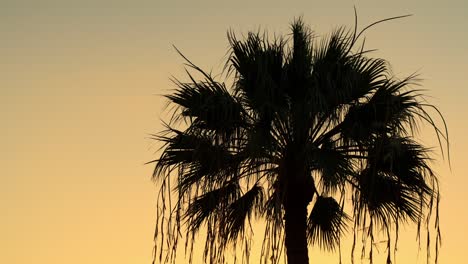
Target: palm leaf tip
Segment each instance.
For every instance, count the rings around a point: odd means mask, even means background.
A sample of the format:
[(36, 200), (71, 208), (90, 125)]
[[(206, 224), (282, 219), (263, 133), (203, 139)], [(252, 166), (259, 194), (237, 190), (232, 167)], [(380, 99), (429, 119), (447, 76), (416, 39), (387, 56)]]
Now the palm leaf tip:
[(334, 250), (339, 243), (342, 235), (347, 229), (347, 222), (349, 218), (335, 199), (331, 197), (318, 196), (308, 220), (308, 239), (310, 243), (317, 243), (321, 247), (328, 250)]

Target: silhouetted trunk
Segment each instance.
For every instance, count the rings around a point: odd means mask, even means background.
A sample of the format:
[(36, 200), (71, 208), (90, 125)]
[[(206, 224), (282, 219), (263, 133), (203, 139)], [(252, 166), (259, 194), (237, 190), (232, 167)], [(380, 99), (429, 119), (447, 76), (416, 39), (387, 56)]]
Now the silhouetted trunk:
[(307, 235), (307, 207), (313, 197), (315, 188), (313, 180), (304, 162), (305, 159), (302, 152), (303, 144), (297, 144), (290, 149), (286, 154), (283, 162), (280, 167), (280, 187), (283, 198), (283, 204), (285, 212), (284, 218), (285, 222), (285, 243), (287, 259), (288, 264), (309, 264), (308, 258)]
[(307, 220), (307, 204), (302, 203), (300, 204), (295, 204), (291, 201), (285, 205), (285, 242), (287, 258), (288, 264), (308, 264), (308, 253), (306, 232)]
[(297, 178), (290, 178), (283, 203), (285, 211), (284, 219), (285, 221), (285, 242), (288, 264), (308, 264), (307, 225), (307, 206), (312, 199), (314, 192), (314, 186), (311, 177), (304, 177), (297, 181)]

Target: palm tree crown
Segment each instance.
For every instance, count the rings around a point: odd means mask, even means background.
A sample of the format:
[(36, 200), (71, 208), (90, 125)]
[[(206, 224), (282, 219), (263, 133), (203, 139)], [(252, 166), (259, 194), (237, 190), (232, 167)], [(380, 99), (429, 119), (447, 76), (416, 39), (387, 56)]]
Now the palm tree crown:
[[(178, 88), (174, 93), (166, 96), (176, 108), (173, 118), (162, 133), (155, 135), (156, 139), (165, 143), (162, 153), (155, 163), (154, 179), (160, 183), (155, 241), (157, 247), (154, 259), (163, 262), (175, 262), (176, 248), (182, 242), (192, 264), (193, 246), (198, 230), (206, 234), (204, 261), (210, 263), (225, 263), (224, 251), (230, 246), (245, 246), (243, 260), (247, 263), (252, 232), (250, 222), (253, 216), (264, 219), (266, 226), (262, 249), (262, 262), (277, 263), (284, 247), (288, 263), (308, 264), (307, 245), (317, 245), (328, 250), (336, 249), (344, 232), (352, 226), (354, 237), (360, 229), (371, 240), (369, 254), (371, 260), (374, 234), (382, 231), (388, 238), (388, 261), (391, 260), (390, 240), (395, 238), (400, 222), (416, 222), (419, 229), (429, 224), (431, 215), (435, 215), (437, 248), (440, 241), (438, 222), (439, 189), (437, 179), (429, 166), (428, 150), (413, 140), (413, 134), (421, 121), (430, 123), (440, 141), (448, 141), (446, 128), (440, 130), (427, 111), (436, 108), (424, 102), (418, 90), (413, 90), (408, 86), (414, 83), (414, 76), (400, 80), (389, 74), (389, 65), (384, 59), (368, 58), (368, 51), (354, 47), (361, 33), (341, 28), (332, 32), (328, 37), (318, 41), (308, 27), (299, 19), (292, 23), (290, 41), (283, 38), (269, 39), (266, 34), (252, 33), (239, 41), (233, 33), (228, 34), (231, 51), (226, 67), (233, 85), (217, 81), (182, 55), (190, 69), (203, 77), (199, 81), (188, 71), (189, 82), (174, 80)], [(177, 121), (186, 121), (184, 130), (175, 128)]]

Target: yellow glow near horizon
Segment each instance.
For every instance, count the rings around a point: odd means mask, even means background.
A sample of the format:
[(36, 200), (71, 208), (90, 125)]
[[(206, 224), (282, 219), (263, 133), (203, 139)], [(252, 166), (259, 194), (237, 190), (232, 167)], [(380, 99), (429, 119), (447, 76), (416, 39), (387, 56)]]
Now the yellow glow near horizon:
[[(183, 78), (182, 60), (171, 47), (173, 43), (198, 65), (215, 73), (220, 72), (227, 49), (226, 30), (232, 29), (239, 34), (260, 28), (287, 35), (291, 20), (301, 15), (320, 37), (339, 25), (353, 26), (353, 5), (357, 7), (360, 27), (382, 18), (411, 13), (413, 17), (380, 25), (366, 33), (366, 47), (379, 49), (374, 54), (390, 61), (397, 76), (402, 77), (420, 71), (429, 101), (440, 108), (449, 124), (452, 171), (439, 155), (433, 166), (440, 176), (442, 197), (441, 212), (443, 241), (439, 263), (466, 263), (468, 259), (463, 249), (468, 232), (463, 226), (468, 220), (465, 189), (468, 181), (462, 172), (466, 169), (464, 151), (468, 146), (465, 139), (468, 129), (466, 120), (468, 92), (464, 76), (468, 70), (467, 2), (454, 0), (429, 2), (420, 0), (409, 3), (401, 0), (382, 3), (371, 1), (294, 1), (250, 1), (222, 2), (211, 0), (194, 2), (186, 1), (98, 1), (42, 1), (38, 2), (4, 1), (0, 10), (0, 56), (0, 100), (1, 140), (0, 164), (2, 181), (0, 195), (1, 263), (70, 263), (150, 263), (152, 258), (156, 189), (150, 178), (152, 167), (143, 163), (155, 158), (158, 145), (147, 135), (160, 131), (165, 101), (159, 95), (168, 93), (174, 88), (169, 80), (170, 75)], [(425, 251), (420, 251), (418, 262), (414, 227), (402, 229), (397, 264), (425, 263)], [(337, 255), (320, 252), (315, 249), (310, 252), (311, 263), (337, 263)], [(425, 144), (434, 147), (438, 144), (428, 131), (422, 130)], [(343, 263), (349, 263), (349, 245), (343, 247)], [(259, 255), (257, 246), (252, 254)], [(258, 244), (263, 237), (255, 237)]]

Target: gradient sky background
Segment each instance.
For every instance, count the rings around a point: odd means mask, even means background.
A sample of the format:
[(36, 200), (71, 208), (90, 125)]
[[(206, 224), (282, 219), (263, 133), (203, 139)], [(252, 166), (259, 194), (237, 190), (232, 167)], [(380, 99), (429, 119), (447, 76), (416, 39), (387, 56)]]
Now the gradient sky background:
[[(367, 32), (366, 47), (379, 49), (374, 55), (389, 59), (396, 75), (402, 77), (418, 71), (431, 101), (441, 109), (449, 125), (452, 150), (452, 171), (438, 155), (434, 167), (440, 176), (442, 197), (441, 210), (443, 241), (440, 263), (468, 263), (466, 248), (468, 215), (466, 194), (468, 179), (465, 174), (468, 127), (466, 123), (468, 91), (466, 84), (468, 53), (467, 15), (468, 1), (445, 1), (271, 1), (161, 1), (1, 1), (0, 5), (0, 173), (1, 177), (0, 192), (0, 263), (78, 264), (89, 263), (150, 263), (152, 256), (156, 188), (150, 179), (152, 166), (142, 164), (156, 157), (157, 144), (148, 138), (148, 134), (160, 131), (164, 102), (158, 94), (168, 93), (173, 88), (169, 76), (183, 77), (183, 61), (172, 48), (173, 43), (202, 68), (219, 73), (227, 50), (226, 31), (230, 28), (239, 34), (262, 27), (272, 32), (286, 34), (292, 18), (303, 15), (304, 19), (320, 36), (328, 33), (337, 26), (354, 24), (353, 4), (358, 8), (360, 28), (381, 18), (405, 14), (415, 14), (409, 18), (380, 25)], [(406, 228), (401, 239), (400, 254), (396, 263), (416, 263), (417, 250), (414, 228)], [(312, 251), (311, 258), (317, 263), (336, 263), (336, 256)], [(423, 141), (429, 146), (437, 146), (432, 136), (426, 136)], [(422, 251), (418, 263), (426, 263)], [(345, 251), (344, 263), (350, 262)]]

